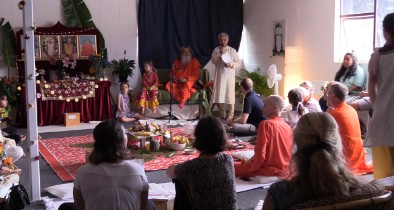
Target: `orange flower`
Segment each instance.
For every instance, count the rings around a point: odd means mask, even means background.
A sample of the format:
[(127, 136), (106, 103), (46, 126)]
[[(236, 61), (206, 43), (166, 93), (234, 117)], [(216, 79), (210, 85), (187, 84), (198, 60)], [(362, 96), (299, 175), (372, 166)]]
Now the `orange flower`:
[(10, 157), (7, 157), (7, 158), (3, 160), (3, 165), (5, 165), (9, 167), (11, 169), (15, 169), (15, 165), (14, 165), (12, 160), (14, 160)]

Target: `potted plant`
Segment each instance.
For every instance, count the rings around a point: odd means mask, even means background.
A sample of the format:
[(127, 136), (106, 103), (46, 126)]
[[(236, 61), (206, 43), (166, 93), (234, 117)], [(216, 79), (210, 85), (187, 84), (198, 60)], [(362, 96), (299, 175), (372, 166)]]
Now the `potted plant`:
[(128, 80), (127, 81), (128, 76), (133, 76), (133, 72), (135, 68), (135, 62), (134, 60), (130, 60), (125, 58), (126, 54), (126, 49), (124, 52), (124, 58), (119, 60), (112, 60), (112, 64), (113, 70), (112, 74), (114, 75), (118, 75), (119, 81), (120, 82), (127, 82)]
[(239, 76), (236, 76), (236, 85), (235, 83), (236, 96), (241, 104), (243, 103), (243, 96), (240, 91), (240, 87), (239, 82), (245, 77), (246, 77), (250, 78), (253, 82), (253, 90), (263, 98), (264, 98), (275, 93), (273, 88), (269, 88), (267, 84), (267, 79), (266, 75), (262, 74), (261, 70), (262, 69), (258, 68), (251, 72), (250, 72), (244, 69), (240, 69)]

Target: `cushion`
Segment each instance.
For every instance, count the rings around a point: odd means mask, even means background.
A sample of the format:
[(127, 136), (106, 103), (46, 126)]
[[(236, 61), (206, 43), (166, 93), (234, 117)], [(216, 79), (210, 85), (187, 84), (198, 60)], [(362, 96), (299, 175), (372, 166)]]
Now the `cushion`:
[(274, 176), (254, 176), (256, 177), (252, 177), (248, 178), (258, 183), (263, 184), (273, 183), (279, 181), (280, 179), (278, 177)]
[(72, 182), (70, 183), (57, 185), (48, 187), (43, 190), (45, 190), (51, 194), (59, 198), (64, 199), (68, 199), (73, 198), (73, 187), (74, 187)]
[(245, 151), (239, 151), (232, 153), (231, 152), (232, 157), (236, 158), (237, 159), (243, 159), (243, 158), (247, 160), (249, 160), (252, 156), (253, 158), (254, 152), (253, 150), (247, 150)]

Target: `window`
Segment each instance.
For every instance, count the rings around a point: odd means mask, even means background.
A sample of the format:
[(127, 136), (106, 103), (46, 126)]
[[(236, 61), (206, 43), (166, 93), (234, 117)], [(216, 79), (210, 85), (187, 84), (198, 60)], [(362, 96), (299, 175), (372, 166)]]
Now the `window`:
[(341, 0), (340, 15), (340, 45), (339, 49), (340, 53), (340, 60), (342, 60), (343, 55), (347, 52), (354, 51), (358, 57), (360, 61), (368, 61), (373, 50), (373, 48), (383, 46), (385, 41), (383, 37), (382, 28), (382, 22), (385, 15), (394, 12), (394, 0)]

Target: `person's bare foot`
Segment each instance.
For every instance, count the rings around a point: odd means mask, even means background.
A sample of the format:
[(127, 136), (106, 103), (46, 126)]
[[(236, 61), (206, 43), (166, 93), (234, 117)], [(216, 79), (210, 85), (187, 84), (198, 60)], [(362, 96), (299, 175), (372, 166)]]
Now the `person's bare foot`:
[(180, 102), (179, 107), (180, 109), (184, 109), (183, 108), (185, 104), (185, 101), (181, 101), (183, 102)]

